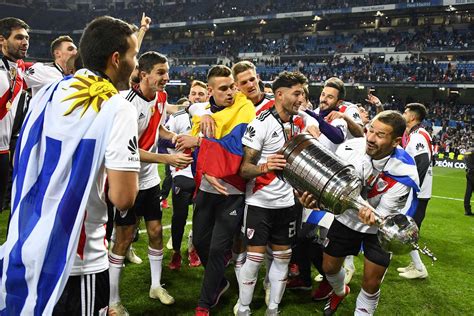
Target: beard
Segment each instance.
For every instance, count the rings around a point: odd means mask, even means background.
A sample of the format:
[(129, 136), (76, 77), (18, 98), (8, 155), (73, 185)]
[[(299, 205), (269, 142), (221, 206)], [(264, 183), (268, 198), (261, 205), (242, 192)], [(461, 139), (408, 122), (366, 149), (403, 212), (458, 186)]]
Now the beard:
[(130, 89), (130, 77), (135, 67), (132, 65), (128, 65), (127, 63), (123, 63), (121, 68), (120, 66), (119, 68), (115, 85), (118, 90), (121, 91)]

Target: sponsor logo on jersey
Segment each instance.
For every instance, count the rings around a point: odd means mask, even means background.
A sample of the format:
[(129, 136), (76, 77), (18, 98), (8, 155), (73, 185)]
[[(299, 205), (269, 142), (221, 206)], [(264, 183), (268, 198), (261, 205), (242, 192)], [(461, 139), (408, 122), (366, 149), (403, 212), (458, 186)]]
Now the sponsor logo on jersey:
[(237, 216), (237, 212), (238, 211), (234, 210), (230, 212), (229, 215), (233, 216)]
[(360, 117), (360, 115), (356, 112), (353, 113), (353, 118), (355, 119), (359, 119)]
[(254, 235), (255, 231), (254, 229), (248, 228), (247, 229), (247, 237), (248, 239), (252, 239)]
[(138, 152), (138, 148), (137, 139), (135, 135), (133, 138), (129, 140), (129, 144), (127, 147), (130, 152), (132, 156), (131, 156), (127, 159), (130, 161), (139, 161)]
[(253, 138), (254, 137), (256, 133), (255, 129), (251, 126), (248, 126), (245, 133), (249, 138)]
[(275, 131), (274, 131), (271, 137), (274, 138), (278, 137), (278, 133)]
[(141, 112), (138, 118), (140, 120), (145, 118), (145, 115), (142, 113)]
[(422, 143), (418, 143), (416, 146), (416, 150), (419, 151), (424, 149), (425, 147)]

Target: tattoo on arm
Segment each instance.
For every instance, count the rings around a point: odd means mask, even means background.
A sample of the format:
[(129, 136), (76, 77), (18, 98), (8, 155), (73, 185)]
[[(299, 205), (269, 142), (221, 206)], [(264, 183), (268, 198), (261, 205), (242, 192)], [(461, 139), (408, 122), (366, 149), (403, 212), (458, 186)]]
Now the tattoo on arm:
[(251, 148), (244, 146), (244, 155), (242, 163), (240, 169), (240, 174), (243, 178), (248, 179), (250, 179), (260, 175), (260, 169), (257, 165), (261, 155), (261, 152)]

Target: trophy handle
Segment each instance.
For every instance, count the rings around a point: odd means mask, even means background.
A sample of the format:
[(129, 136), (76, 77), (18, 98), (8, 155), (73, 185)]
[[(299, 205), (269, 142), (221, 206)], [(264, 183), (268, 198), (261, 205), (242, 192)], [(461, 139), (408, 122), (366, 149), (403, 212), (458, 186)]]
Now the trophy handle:
[(380, 227), (382, 224), (383, 219), (382, 218), (376, 211), (376, 209), (374, 208), (365, 200), (359, 195), (356, 199), (352, 199), (351, 201), (353, 206), (357, 209), (357, 211), (362, 207), (366, 207), (370, 209), (373, 213), (375, 218), (375, 224)]

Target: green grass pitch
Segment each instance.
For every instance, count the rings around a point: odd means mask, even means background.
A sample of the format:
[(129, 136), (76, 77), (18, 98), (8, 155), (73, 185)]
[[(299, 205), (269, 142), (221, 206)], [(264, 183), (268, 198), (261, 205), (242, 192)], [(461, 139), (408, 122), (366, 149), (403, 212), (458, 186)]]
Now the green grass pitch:
[[(409, 256), (394, 256), (382, 286), (382, 294), (377, 311), (377, 315), (474, 315), (474, 217), (464, 216), (463, 199), (466, 179), (464, 170), (439, 168), (435, 167), (434, 174), (433, 196), (428, 205), (427, 214), (422, 228), (420, 245), (426, 244), (437, 256), (438, 260), (433, 266), (427, 257), (422, 257), (430, 276), (424, 280), (404, 280), (399, 277), (395, 268), (409, 264)], [(193, 315), (199, 296), (203, 272), (203, 268), (189, 268), (187, 258), (183, 258), (183, 268), (178, 272), (169, 270), (167, 266), (171, 258), (171, 251), (165, 248), (162, 280), (171, 295), (175, 297), (176, 303), (171, 306), (163, 306), (160, 302), (149, 298), (150, 274), (147, 255), (147, 235), (142, 233), (139, 240), (134, 246), (138, 254), (144, 261), (141, 265), (127, 264), (122, 274), (121, 289), (122, 302), (127, 308), (131, 315)], [(292, 291), (286, 290), (280, 307), (282, 315), (321, 315), (325, 302), (313, 302), (310, 297), (311, 291)], [(338, 309), (337, 315), (351, 315), (355, 306), (355, 301), (360, 288), (362, 273), (362, 255), (355, 259), (356, 272), (350, 284), (351, 292)], [(232, 315), (232, 308), (239, 296), (233, 268), (229, 267), (225, 273), (231, 283), (231, 288), (223, 296), (218, 306), (210, 311), (214, 315)], [(251, 307), (254, 315), (263, 315), (266, 309), (261, 281), (264, 275), (262, 267)], [(5, 228), (8, 215), (4, 211), (0, 216), (0, 236), (2, 243), (5, 235)], [(163, 211), (163, 225), (170, 225), (172, 208)], [(192, 226), (187, 225), (181, 253), (186, 254), (187, 233)], [(164, 230), (164, 245), (170, 237), (170, 228)], [(189, 211), (188, 222), (193, 217)], [(317, 283), (313, 281), (313, 288), (317, 287)], [(313, 270), (313, 277), (318, 273)]]

